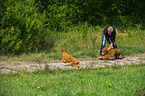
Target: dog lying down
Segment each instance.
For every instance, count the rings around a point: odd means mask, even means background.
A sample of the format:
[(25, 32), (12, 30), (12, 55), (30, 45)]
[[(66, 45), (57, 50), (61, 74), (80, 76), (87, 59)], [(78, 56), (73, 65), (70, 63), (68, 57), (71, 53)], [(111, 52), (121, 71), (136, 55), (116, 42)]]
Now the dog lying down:
[(117, 59), (121, 59), (122, 57), (121, 53), (118, 49), (114, 48), (113, 48), (109, 50), (106, 49), (108, 48), (103, 48), (102, 53), (104, 55), (100, 56), (99, 55), (99, 59), (104, 59), (102, 60), (108, 59), (113, 56), (117, 55), (116, 58)]
[(66, 50), (61, 50), (62, 52), (62, 61), (65, 63), (70, 63), (73, 67), (77, 66), (75, 67), (80, 68), (79, 61), (78, 62), (77, 58), (71, 57), (73, 56), (68, 55)]

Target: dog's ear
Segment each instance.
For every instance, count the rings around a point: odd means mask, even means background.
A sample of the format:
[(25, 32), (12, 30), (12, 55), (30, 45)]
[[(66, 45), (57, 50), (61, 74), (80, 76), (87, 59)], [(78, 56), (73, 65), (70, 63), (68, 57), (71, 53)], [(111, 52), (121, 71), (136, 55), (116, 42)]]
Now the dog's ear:
[(103, 48), (102, 53), (104, 55), (108, 53), (108, 52), (107, 48)]
[(60, 50), (63, 52), (68, 52), (65, 50)]

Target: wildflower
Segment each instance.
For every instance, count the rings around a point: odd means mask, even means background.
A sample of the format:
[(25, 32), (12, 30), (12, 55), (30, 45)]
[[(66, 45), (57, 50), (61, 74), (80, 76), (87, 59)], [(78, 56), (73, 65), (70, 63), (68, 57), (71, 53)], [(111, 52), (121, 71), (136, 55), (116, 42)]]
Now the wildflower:
[(45, 26), (49, 25), (49, 23), (44, 25), (47, 25)]
[(41, 87), (36, 87), (39, 88)]
[(9, 10), (11, 8), (9, 7), (6, 9)]
[(58, 84), (57, 82), (56, 84)]
[(11, 34), (13, 34), (14, 29), (15, 30), (13, 26), (12, 27), (10, 30), (11, 30)]

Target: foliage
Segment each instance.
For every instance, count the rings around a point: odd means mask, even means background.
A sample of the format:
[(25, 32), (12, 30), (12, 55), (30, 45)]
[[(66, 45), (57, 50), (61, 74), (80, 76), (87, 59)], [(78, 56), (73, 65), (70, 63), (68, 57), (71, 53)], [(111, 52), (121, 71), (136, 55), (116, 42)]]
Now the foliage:
[(144, 8), (145, 10), (144, 1), (140, 0), (129, 0), (131, 1), (125, 0), (103, 0), (81, 0), (68, 0), (70, 1), (64, 0), (63, 1), (57, 0), (36, 0), (36, 3), (39, 2), (39, 4), (44, 7), (41, 7), (42, 11), (46, 10), (48, 15), (49, 23), (48, 21), (49, 27), (57, 28), (58, 29), (63, 30), (67, 27), (74, 24), (78, 24), (80, 21), (81, 23), (88, 22), (89, 24), (96, 25), (107, 25), (112, 24), (110, 25), (126, 26), (126, 24), (132, 25), (137, 24), (141, 24), (143, 28), (144, 26), (144, 17), (145, 19), (144, 10), (143, 12)]
[(23, 52), (32, 51), (42, 47), (42, 42), (44, 42), (44, 37), (46, 33), (45, 32), (45, 14), (40, 14), (38, 7), (35, 4), (34, 6), (34, 1), (27, 0), (24, 2), (18, 1), (20, 2), (12, 2), (8, 0), (8, 1), (10, 4), (6, 6), (7, 8), (7, 10), (5, 10), (4, 15), (1, 21), (2, 27), (1, 25), (0, 35), (1, 39), (0, 40), (2, 44), (1, 45), (2, 51), (7, 53), (10, 52), (19, 53)]
[[(145, 24), (143, 23), (145, 20), (144, 21), (145, 16), (145, 12), (143, 11), (145, 8), (144, 3), (145, 5), (145, 2), (141, 0), (128, 0), (130, 1), (126, 0), (119, 0), (118, 4), (117, 4), (119, 8), (119, 10), (122, 16), (127, 16), (128, 21), (129, 21), (134, 24)], [(145, 25), (143, 25), (144, 26), (145, 28)]]

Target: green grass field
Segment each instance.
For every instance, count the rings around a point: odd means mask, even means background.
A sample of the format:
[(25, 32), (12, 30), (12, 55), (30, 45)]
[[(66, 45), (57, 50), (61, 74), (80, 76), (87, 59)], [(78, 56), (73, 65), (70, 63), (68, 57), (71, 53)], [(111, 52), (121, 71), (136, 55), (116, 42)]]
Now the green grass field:
[(53, 72), (40, 71), (31, 73), (25, 73), (0, 75), (1, 76), (0, 81), (1, 81), (0, 86), (0, 95), (3, 96), (118, 96), (116, 95), (123, 96), (136, 96), (141, 95), (141, 91), (145, 90), (145, 64), (140, 64), (142, 65), (126, 66), (120, 66), (92, 69), (66, 70), (62, 70), (60, 69)]

